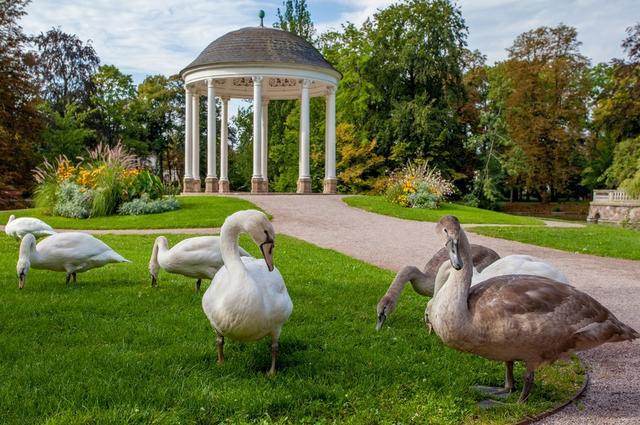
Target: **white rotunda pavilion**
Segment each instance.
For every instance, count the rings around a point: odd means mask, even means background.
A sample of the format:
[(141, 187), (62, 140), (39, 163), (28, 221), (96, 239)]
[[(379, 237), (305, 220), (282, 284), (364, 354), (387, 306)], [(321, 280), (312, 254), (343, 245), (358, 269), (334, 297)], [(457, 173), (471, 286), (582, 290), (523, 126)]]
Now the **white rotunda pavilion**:
[[(301, 99), (299, 149), (299, 175), (297, 185), (297, 193), (311, 193), (309, 118), (309, 101), (311, 97), (324, 96), (326, 100), (325, 162), (324, 193), (336, 193), (336, 179), (335, 96), (340, 75), (310, 43), (295, 34), (278, 29), (261, 27), (247, 27), (224, 35), (211, 43), (194, 61), (180, 72), (185, 82), (185, 169), (183, 187), (183, 192), (200, 192), (200, 130), (199, 116), (200, 98), (206, 96), (207, 106), (207, 171), (205, 181), (205, 192), (216, 192), (225, 193), (230, 191), (228, 176), (228, 102), (230, 98), (253, 99), (253, 170), (251, 182), (251, 193), (268, 192), (268, 106), (271, 99)], [(220, 161), (220, 174), (216, 166), (216, 97), (221, 98)]]

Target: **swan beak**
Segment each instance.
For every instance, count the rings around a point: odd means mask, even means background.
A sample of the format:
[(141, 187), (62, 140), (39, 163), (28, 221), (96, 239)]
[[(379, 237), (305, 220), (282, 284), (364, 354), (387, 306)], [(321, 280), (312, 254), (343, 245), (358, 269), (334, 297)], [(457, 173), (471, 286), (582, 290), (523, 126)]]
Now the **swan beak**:
[(152, 275), (151, 276), (151, 286), (154, 287), (156, 286), (157, 282), (156, 276)]
[(378, 315), (378, 319), (376, 325), (376, 331), (380, 331), (387, 317), (386, 316), (384, 312), (383, 312)]
[(26, 277), (24, 272), (21, 272), (19, 276), (19, 289), (23, 289), (25, 284), (25, 277)]
[(273, 271), (274, 270), (273, 261), (273, 255), (272, 257), (274, 244), (273, 242), (266, 242), (260, 245), (260, 249), (264, 258), (269, 271)]
[(448, 249), (449, 256), (452, 267), (456, 270), (462, 269), (463, 265), (462, 259), (460, 258), (458, 250), (458, 240), (453, 239), (449, 238), (445, 245)]

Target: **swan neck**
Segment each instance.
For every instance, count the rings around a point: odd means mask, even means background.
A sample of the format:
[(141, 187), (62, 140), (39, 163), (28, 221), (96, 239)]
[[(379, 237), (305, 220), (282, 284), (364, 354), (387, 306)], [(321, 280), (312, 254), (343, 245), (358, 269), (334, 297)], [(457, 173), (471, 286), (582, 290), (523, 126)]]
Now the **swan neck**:
[(160, 253), (165, 253), (168, 249), (168, 242), (166, 238), (162, 237), (159, 237), (155, 240), (153, 248), (150, 263), (154, 266), (158, 266), (158, 257)]
[(463, 266), (459, 271), (452, 268), (449, 276), (441, 291), (446, 293), (446, 299), (453, 305), (460, 315), (466, 317), (468, 314), (468, 299), (473, 273), (473, 265), (470, 245), (466, 235), (461, 229), (458, 241), (458, 252), (463, 262)]
[(227, 219), (221, 229), (221, 253), (223, 261), (229, 271), (240, 269), (244, 269), (244, 266), (241, 260), (239, 249), (239, 236), (244, 230), (240, 223), (235, 218)]
[(32, 237), (28, 237), (26, 236), (22, 239), (19, 251), (19, 258), (23, 259), (27, 259), (31, 262), (36, 262), (39, 260), (39, 256), (36, 247), (35, 239)]

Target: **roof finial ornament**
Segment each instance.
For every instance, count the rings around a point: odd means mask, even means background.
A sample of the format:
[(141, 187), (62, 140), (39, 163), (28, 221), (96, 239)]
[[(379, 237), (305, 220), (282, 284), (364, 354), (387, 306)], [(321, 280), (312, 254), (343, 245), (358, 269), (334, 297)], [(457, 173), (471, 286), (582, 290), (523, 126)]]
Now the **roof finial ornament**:
[(260, 27), (263, 27), (263, 18), (265, 17), (265, 13), (264, 10), (260, 10), (258, 15), (260, 19)]

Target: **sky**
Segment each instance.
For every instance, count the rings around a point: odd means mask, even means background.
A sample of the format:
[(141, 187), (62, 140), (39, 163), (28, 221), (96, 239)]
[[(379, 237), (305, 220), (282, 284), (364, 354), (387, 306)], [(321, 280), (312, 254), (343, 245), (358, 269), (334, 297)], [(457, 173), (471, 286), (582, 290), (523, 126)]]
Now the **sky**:
[[(75, 34), (84, 41), (90, 40), (103, 64), (113, 64), (126, 74), (132, 75), (135, 83), (140, 83), (146, 75), (157, 74), (171, 75), (178, 72), (192, 61), (212, 41), (230, 31), (249, 26), (259, 26), (258, 12), (262, 9), (266, 14), (264, 25), (270, 27), (277, 19), (276, 9), (281, 8), (284, 1), (224, 0), (33, 0), (26, 8), (28, 15), (22, 18), (21, 24), (27, 34), (38, 34), (54, 27), (60, 27), (62, 31)], [(556, 26), (561, 23), (578, 28), (578, 38), (582, 43), (581, 52), (595, 64), (624, 56), (620, 45), (625, 35), (625, 29), (640, 20), (640, 0), (459, 0), (455, 3), (460, 7), (469, 31), (467, 42), (470, 48), (479, 50), (486, 55), (489, 64), (506, 59), (506, 51), (517, 35), (540, 26)], [(348, 21), (358, 25), (377, 11), (395, 2), (384, 0), (306, 0), (318, 34), (331, 29), (340, 30), (342, 24)]]

